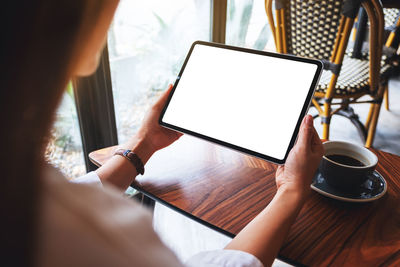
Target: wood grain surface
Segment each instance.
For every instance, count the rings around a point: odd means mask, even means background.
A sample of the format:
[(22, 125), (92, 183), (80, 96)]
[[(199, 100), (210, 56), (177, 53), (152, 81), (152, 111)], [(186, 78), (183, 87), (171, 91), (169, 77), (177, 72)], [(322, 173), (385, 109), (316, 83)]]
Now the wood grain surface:
[[(270, 202), (276, 191), (275, 180), (276, 165), (221, 147), (188, 136), (184, 136), (171, 146), (155, 154), (146, 165), (145, 176), (138, 176), (133, 186), (153, 198), (212, 228), (233, 237), (262, 210)], [(280, 258), (289, 262), (310, 266), (400, 266), (400, 157), (373, 149), (379, 159), (377, 169), (387, 181), (388, 189), (387, 194), (377, 201), (366, 203), (349, 203), (331, 199), (314, 192), (304, 206), (291, 230), (289, 235), (279, 254)], [(90, 159), (100, 167), (112, 154), (116, 147), (112, 147), (90, 153)]]

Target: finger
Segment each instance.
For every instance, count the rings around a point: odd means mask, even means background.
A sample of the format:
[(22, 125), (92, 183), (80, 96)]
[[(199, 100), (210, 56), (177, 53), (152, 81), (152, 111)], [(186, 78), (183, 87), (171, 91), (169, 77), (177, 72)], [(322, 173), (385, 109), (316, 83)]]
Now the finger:
[(305, 116), (302, 121), (300, 127), (298, 135), (295, 142), (295, 146), (297, 146), (298, 145), (300, 140), (299, 140), (301, 136), (304, 129), (303, 129), (305, 124), (306, 116)]
[(177, 132), (175, 132), (175, 134), (178, 140), (181, 136), (183, 136), (183, 133)]
[(280, 165), (280, 167), (279, 165), (276, 171), (275, 176), (279, 176), (280, 174), (284, 172), (284, 165)]
[(321, 139), (320, 138), (315, 128), (313, 126), (312, 128), (312, 144), (315, 145), (320, 145), (318, 144), (322, 145)]
[(313, 126), (312, 129), (313, 134), (311, 142), (311, 147), (312, 151), (321, 155), (325, 152), (324, 151), (323, 147), (322, 142), (317, 132)]
[(312, 152), (318, 154), (323, 154), (323, 147), (322, 142), (315, 128), (313, 126), (312, 128), (311, 146), (311, 148)]
[(165, 103), (168, 98), (168, 97), (170, 94), (173, 87), (172, 84), (169, 84), (167, 90), (163, 93), (158, 102), (160, 102)]
[(304, 118), (301, 126), (299, 135), (298, 140), (298, 145), (302, 147), (310, 147), (313, 134), (313, 128), (314, 130), (313, 123), (313, 119), (311, 115), (306, 115), (305, 118)]
[(174, 85), (170, 84), (167, 89), (159, 98), (155, 104), (158, 108), (162, 108), (166, 102), (170, 94), (173, 87), (173, 86)]

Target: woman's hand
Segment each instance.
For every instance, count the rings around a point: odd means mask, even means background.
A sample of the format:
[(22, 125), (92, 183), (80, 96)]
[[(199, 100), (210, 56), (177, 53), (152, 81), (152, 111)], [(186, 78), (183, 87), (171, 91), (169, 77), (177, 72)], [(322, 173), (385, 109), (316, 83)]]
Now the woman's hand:
[[(135, 154), (137, 154), (143, 163), (144, 165), (156, 151), (169, 145), (178, 139), (183, 134), (161, 127), (158, 123), (161, 111), (165, 104), (171, 91), (172, 87), (171, 85), (155, 103), (147, 113), (141, 127), (136, 135), (135, 135), (126, 143), (121, 146), (121, 148), (132, 150)], [(119, 156), (114, 156), (96, 171), (103, 183), (110, 183), (124, 191), (130, 185), (137, 174), (137, 170), (129, 161), (124, 158)]]
[(276, 174), (276, 182), (278, 190), (287, 189), (299, 194), (303, 199), (310, 191), (310, 185), (321, 160), (322, 156), (324, 152), (322, 143), (313, 125), (313, 116), (307, 115), (303, 120), (300, 130), (297, 142), (290, 152), (285, 165), (278, 168)]
[(298, 214), (310, 189), (310, 185), (313, 177), (323, 155), (323, 146), (313, 126), (313, 121), (312, 117), (308, 115), (303, 120), (297, 142), (290, 152), (285, 165), (279, 167), (276, 173), (276, 182), (278, 189), (277, 193), (265, 209), (259, 214), (227, 245), (226, 249), (241, 250), (249, 253), (255, 256), (266, 266), (271, 266), (288, 234), (290, 228)]
[(145, 141), (149, 149), (154, 152), (167, 146), (171, 144), (179, 138), (182, 134), (168, 129), (160, 126), (158, 121), (162, 110), (165, 105), (172, 88), (172, 85), (169, 85), (169, 87), (153, 105), (147, 113), (138, 132), (134, 138), (133, 137), (135, 143), (137, 139)]

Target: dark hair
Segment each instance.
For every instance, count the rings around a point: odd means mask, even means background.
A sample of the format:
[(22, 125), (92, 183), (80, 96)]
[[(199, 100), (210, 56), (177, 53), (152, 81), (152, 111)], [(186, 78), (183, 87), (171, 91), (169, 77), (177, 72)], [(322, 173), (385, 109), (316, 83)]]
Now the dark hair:
[[(21, 1), (7, 1), (2, 4), (0, 15), (2, 34), (0, 45), (0, 108), (1, 120), (0, 143), (0, 169), (1, 173), (0, 194), (0, 234), (1, 238), (0, 253), (0, 261), (2, 266), (30, 266), (34, 264), (35, 236), (40, 190), (40, 177), (44, 162), (43, 155), (47, 137), (53, 122), (53, 116), (74, 68), (79, 54), (78, 44), (83, 40), (85, 33), (93, 28), (104, 1), (86, 0), (25, 0)], [(87, 25), (89, 20), (94, 22)]]

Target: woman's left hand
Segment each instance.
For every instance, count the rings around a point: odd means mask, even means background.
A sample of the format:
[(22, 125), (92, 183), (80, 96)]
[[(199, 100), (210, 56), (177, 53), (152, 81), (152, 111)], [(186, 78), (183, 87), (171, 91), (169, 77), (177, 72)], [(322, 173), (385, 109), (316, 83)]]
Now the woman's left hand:
[(276, 173), (276, 183), (279, 191), (282, 188), (290, 189), (298, 193), (304, 198), (310, 191), (310, 184), (315, 173), (322, 158), (324, 151), (321, 141), (313, 125), (313, 119), (311, 115), (306, 115), (301, 125), (298, 139), (295, 145), (290, 152), (284, 166), (279, 166)]

